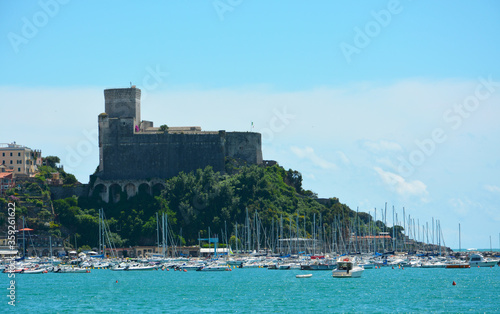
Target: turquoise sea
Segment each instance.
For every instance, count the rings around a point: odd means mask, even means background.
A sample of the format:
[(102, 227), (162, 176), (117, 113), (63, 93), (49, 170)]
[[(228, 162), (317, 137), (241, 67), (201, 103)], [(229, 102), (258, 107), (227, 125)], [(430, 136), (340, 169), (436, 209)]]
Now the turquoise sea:
[[(93, 270), (89, 273), (65, 274), (50, 273), (44, 274), (16, 274), (16, 307), (9, 306), (6, 294), (9, 282), (7, 274), (0, 274), (4, 295), (0, 313), (15, 312), (29, 313), (118, 312), (240, 312), (372, 312), (377, 313), (400, 312), (500, 312), (500, 266), (490, 268), (448, 269), (395, 268), (367, 269), (359, 279), (332, 279), (330, 271), (308, 272), (297, 270), (238, 269), (222, 272), (184, 272), (174, 271), (116, 272), (108, 270)], [(312, 278), (296, 279), (295, 274), (313, 273)]]

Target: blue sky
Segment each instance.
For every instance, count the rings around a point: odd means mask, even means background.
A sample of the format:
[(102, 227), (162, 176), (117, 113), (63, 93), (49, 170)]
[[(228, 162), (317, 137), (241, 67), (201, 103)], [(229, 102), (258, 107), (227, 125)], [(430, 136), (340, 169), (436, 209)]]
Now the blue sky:
[[(281, 2), (240, 0), (176, 1), (41, 1), (0, 1), (0, 45), (2, 74), (0, 78), (1, 108), (4, 115), (0, 142), (16, 142), (42, 151), (44, 155), (59, 155), (66, 169), (84, 183), (99, 164), (96, 139), (97, 115), (104, 110), (103, 89), (129, 86), (131, 82), (143, 90), (142, 117), (159, 125), (197, 125), (206, 130), (246, 131), (254, 121), (254, 130), (263, 133), (263, 158), (278, 160), (282, 166), (300, 171), (304, 177), (304, 186), (324, 197), (335, 196), (352, 208), (367, 212), (380, 211), (386, 201), (389, 208), (395, 207), (402, 221), (402, 207), (422, 225), (434, 218), (440, 220), (446, 245), (458, 248), (458, 223), (462, 228), (462, 248), (488, 247), (491, 235), (493, 248), (499, 248), (500, 154), (500, 64), (498, 60), (500, 49), (500, 3), (493, 1), (360, 1), (355, 3), (328, 1), (293, 1)], [(387, 222), (392, 225), (392, 212)]]

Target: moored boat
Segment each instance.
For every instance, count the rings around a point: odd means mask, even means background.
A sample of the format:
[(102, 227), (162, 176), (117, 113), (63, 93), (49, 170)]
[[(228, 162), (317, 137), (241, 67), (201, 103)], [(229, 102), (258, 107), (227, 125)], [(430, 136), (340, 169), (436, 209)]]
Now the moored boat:
[(475, 254), (471, 254), (469, 260), (469, 265), (472, 267), (491, 267), (495, 266), (498, 262), (497, 260), (488, 260), (484, 258), (482, 254), (478, 253), (473, 253)]
[(470, 265), (468, 264), (462, 263), (459, 263), (455, 264), (448, 264), (444, 267), (448, 269), (463, 268), (470, 268)]
[(39, 268), (37, 269), (26, 269), (21, 272), (21, 273), (26, 274), (34, 274), (47, 273), (47, 270), (43, 268)]
[(232, 269), (226, 266), (218, 265), (209, 265), (207, 266), (203, 266), (196, 270), (199, 271), (229, 271)]
[(331, 272), (334, 278), (360, 278), (365, 268), (358, 266), (356, 259), (356, 257), (343, 256), (338, 259), (337, 264), (337, 268)]
[(132, 265), (126, 268), (125, 270), (128, 271), (148, 271), (155, 270), (159, 269), (156, 266), (152, 265), (143, 265), (139, 264), (137, 265)]
[(55, 267), (53, 271), (55, 273), (90, 273), (90, 271), (84, 268), (67, 266), (58, 266), (60, 267)]

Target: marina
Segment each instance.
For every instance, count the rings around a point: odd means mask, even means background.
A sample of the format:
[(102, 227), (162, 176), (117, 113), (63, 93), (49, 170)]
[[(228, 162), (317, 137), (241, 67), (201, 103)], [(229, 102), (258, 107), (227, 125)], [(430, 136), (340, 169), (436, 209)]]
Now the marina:
[[(212, 312), (237, 312), (274, 311), (299, 312), (315, 310), (341, 312), (420, 312), (430, 309), (440, 312), (496, 312), (500, 306), (498, 295), (500, 288), (500, 268), (496, 266), (455, 270), (412, 267), (383, 267), (364, 271), (362, 278), (338, 280), (333, 279), (331, 271), (319, 271), (306, 280), (298, 280), (297, 276), (312, 274), (296, 269), (284, 271), (268, 271), (262, 268), (232, 268), (232, 271), (210, 272), (156, 270), (143, 272), (116, 272), (105, 269), (93, 269), (88, 273), (77, 273), (68, 277), (51, 272), (37, 275), (16, 275), (17, 310), (36, 310), (40, 312), (63, 312), (67, 311), (94, 312), (152, 311), (161, 312), (207, 311)], [(4, 289), (8, 281), (7, 274), (0, 274)], [(2, 303), (0, 310), (4, 313), (7, 305)], [(347, 291), (350, 297), (344, 298)]]

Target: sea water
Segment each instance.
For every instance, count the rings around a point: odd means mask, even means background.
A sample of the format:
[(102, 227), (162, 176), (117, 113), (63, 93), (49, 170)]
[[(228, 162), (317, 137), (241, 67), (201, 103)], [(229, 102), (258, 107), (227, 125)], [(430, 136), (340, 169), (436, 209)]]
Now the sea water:
[[(263, 268), (249, 269), (236, 269), (221, 272), (173, 271), (127, 271), (93, 270), (89, 273), (17, 274), (15, 287), (16, 307), (8, 305), (7, 290), (10, 280), (6, 274), (0, 274), (0, 279), (4, 294), (0, 312), (68, 313), (77, 312), (166, 312), (240, 312), (372, 312), (376, 313), (401, 312), (500, 312), (500, 267), (490, 268), (450, 269), (397, 268), (366, 269), (361, 278), (332, 278), (331, 271), (269, 270)], [(295, 278), (297, 274), (313, 273), (312, 278)]]

